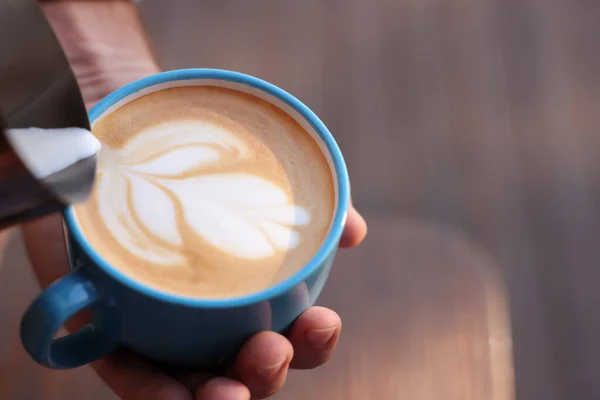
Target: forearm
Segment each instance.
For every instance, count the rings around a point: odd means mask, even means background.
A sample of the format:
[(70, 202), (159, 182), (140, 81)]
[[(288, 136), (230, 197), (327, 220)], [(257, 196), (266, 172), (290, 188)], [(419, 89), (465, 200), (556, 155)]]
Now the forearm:
[(85, 103), (89, 108), (112, 91), (132, 81), (160, 71), (135, 6), (127, 1), (107, 1), (63, 1), (41, 2), (42, 7), (68, 57), (81, 88)]

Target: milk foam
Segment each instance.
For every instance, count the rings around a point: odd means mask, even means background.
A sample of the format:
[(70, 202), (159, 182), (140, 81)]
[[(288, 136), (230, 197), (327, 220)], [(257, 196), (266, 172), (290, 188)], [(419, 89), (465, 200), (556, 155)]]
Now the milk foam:
[[(169, 265), (183, 262), (180, 246), (184, 243), (178, 224), (182, 223), (189, 227), (201, 238), (223, 252), (246, 259), (260, 259), (272, 256), (278, 251), (287, 251), (297, 246), (301, 238), (294, 227), (307, 224), (310, 220), (309, 211), (295, 205), (283, 189), (263, 178), (249, 173), (203, 173), (201, 168), (221, 160), (225, 152), (241, 159), (249, 152), (245, 144), (230, 133), (211, 123), (185, 120), (169, 122), (141, 131), (122, 148), (114, 149), (104, 145), (99, 155), (99, 174), (97, 190), (99, 213), (105, 225), (118, 242), (135, 255), (154, 264)], [(177, 209), (182, 211), (183, 221), (178, 221)], [(159, 238), (162, 245), (155, 243), (151, 237)]]
[(10, 129), (6, 131), (8, 139), (16, 152), (32, 174), (38, 179), (42, 179), (62, 170), (79, 161), (92, 156), (98, 152), (101, 147), (100, 142), (93, 136), (92, 132), (82, 128), (47, 129), (35, 128), (25, 128), (23, 129)]

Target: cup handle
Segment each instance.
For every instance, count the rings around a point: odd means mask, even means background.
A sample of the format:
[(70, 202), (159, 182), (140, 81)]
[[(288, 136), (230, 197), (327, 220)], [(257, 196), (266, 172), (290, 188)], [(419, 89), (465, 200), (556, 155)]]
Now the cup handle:
[(114, 342), (109, 339), (91, 323), (85, 326), (76, 332), (54, 340), (54, 338), (59, 329), (74, 315), (98, 302), (100, 298), (98, 291), (92, 282), (78, 270), (59, 279), (45, 289), (29, 307), (22, 318), (20, 333), (22, 343), (25, 349), (34, 360), (44, 366), (54, 369), (66, 369), (78, 367), (97, 360), (111, 353), (116, 347)]

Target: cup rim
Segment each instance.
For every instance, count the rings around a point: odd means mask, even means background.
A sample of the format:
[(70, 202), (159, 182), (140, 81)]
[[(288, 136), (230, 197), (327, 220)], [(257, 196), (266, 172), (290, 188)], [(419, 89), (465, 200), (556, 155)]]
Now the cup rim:
[(335, 169), (338, 189), (337, 207), (332, 219), (330, 231), (319, 249), (306, 265), (290, 277), (274, 285), (260, 291), (236, 297), (209, 299), (197, 298), (170, 293), (144, 284), (134, 279), (115, 268), (96, 251), (84, 236), (77, 222), (73, 206), (66, 207), (63, 214), (69, 233), (93, 263), (113, 279), (135, 291), (163, 302), (193, 307), (226, 308), (242, 307), (268, 300), (280, 296), (303, 282), (323, 265), (331, 254), (335, 252), (344, 228), (350, 201), (350, 185), (347, 169), (341, 152), (337, 143), (323, 122), (305, 105), (295, 97), (277, 86), (258, 78), (242, 73), (218, 69), (195, 68), (166, 71), (143, 78), (121, 87), (104, 98), (89, 111), (89, 118), (91, 124), (111, 107), (126, 97), (149, 87), (174, 81), (207, 79), (227, 81), (252, 87), (271, 95), (291, 107), (310, 124), (323, 141), (331, 157)]

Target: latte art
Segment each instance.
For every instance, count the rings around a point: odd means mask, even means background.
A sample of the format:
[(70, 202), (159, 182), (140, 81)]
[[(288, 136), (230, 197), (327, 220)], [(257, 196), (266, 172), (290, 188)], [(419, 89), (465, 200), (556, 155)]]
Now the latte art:
[(100, 119), (91, 130), (103, 144), (99, 156), (96, 188), (90, 200), (76, 208), (77, 218), (87, 238), (109, 263), (138, 280), (167, 291), (194, 297), (220, 297), (244, 294), (263, 289), (296, 272), (314, 255), (327, 233), (333, 212), (334, 193), (330, 168), (314, 139), (289, 116), (279, 109), (253, 96), (228, 89), (212, 87), (179, 87), (160, 91), (139, 98)]
[(104, 148), (101, 153), (98, 180), (98, 210), (103, 222), (114, 237), (131, 252), (147, 261), (166, 266), (183, 262), (181, 251), (183, 239), (177, 224), (182, 224), (191, 229), (200, 237), (222, 251), (242, 258), (259, 259), (273, 256), (276, 251), (293, 249), (301, 240), (294, 226), (307, 224), (310, 220), (309, 211), (293, 204), (283, 189), (261, 177), (241, 172), (210, 173), (210, 165), (223, 159), (225, 155), (241, 163), (248, 153), (246, 146), (230, 134), (219, 127), (199, 121), (175, 121), (142, 131), (121, 149)]

